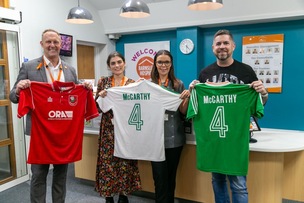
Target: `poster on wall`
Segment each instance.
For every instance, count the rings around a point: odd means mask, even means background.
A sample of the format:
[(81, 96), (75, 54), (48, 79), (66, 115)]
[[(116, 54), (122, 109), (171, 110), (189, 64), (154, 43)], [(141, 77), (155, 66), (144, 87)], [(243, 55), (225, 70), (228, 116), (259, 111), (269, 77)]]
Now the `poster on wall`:
[(159, 50), (165, 49), (170, 51), (170, 41), (159, 41), (157, 42), (135, 43), (126, 44), (124, 45), (124, 49), (126, 64), (125, 75), (130, 78), (134, 80), (136, 80), (140, 78), (144, 78), (148, 80), (150, 80), (150, 73), (152, 69), (154, 57)]
[(282, 93), (282, 72), (283, 56), (283, 52), (284, 34), (272, 34), (274, 35), (251, 36), (247, 36), (243, 37), (243, 44), (242, 61), (252, 67), (256, 73), (258, 78), (262, 81), (269, 92)]

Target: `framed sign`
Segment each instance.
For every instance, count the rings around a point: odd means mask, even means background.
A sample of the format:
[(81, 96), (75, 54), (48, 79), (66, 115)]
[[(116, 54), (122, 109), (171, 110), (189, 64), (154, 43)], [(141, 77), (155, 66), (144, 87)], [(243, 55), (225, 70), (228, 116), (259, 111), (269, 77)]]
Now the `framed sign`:
[(247, 64), (251, 66), (255, 72), (259, 80), (261, 80), (268, 92), (278, 93), (282, 93), (282, 76), (283, 58), (283, 54), (284, 34), (274, 34), (272, 35), (250, 36), (243, 37), (243, 44), (242, 61)]

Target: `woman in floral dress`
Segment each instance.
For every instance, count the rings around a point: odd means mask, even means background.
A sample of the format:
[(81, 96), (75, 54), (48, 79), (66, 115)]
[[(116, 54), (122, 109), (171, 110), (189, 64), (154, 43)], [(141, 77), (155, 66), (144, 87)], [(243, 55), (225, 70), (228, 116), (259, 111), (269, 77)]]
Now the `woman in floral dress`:
[[(128, 160), (116, 157), (114, 157), (114, 127), (112, 123), (113, 115), (112, 110), (106, 112), (102, 112), (99, 107), (99, 110), (102, 114), (98, 143), (98, 154), (96, 172), (96, 181), (95, 190), (102, 196), (106, 198), (106, 203), (114, 203), (113, 195), (119, 194), (119, 198), (118, 203), (128, 203), (127, 195), (133, 192), (141, 189), (141, 184), (137, 160)], [(128, 78), (124, 75), (125, 67), (125, 59), (119, 52), (113, 52), (108, 57), (107, 64), (112, 73), (112, 76), (100, 78), (98, 82), (97, 91), (95, 99), (96, 101), (99, 96), (103, 97), (106, 96), (106, 89), (116, 86), (123, 86), (135, 82), (134, 80)]]

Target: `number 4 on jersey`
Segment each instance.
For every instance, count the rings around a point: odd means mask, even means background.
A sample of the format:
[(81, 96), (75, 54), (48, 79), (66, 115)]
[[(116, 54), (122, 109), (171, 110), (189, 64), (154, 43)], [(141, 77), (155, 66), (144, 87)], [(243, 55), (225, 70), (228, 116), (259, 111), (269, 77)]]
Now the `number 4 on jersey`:
[(141, 126), (143, 125), (143, 120), (141, 120), (141, 108), (140, 104), (135, 104), (133, 108), (130, 116), (128, 122), (129, 125), (134, 125), (136, 126), (136, 130), (139, 131), (141, 130)]
[(210, 129), (210, 131), (218, 131), (219, 135), (220, 138), (224, 138), (226, 137), (226, 133), (228, 130), (228, 124), (227, 126), (225, 120), (224, 107), (222, 106), (218, 106), (213, 116), (211, 123), (209, 127)]

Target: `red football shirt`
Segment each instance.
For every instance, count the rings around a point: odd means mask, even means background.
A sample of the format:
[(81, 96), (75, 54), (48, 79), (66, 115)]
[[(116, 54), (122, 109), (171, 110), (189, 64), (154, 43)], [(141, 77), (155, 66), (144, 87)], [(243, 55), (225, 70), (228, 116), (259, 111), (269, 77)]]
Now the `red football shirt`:
[(99, 115), (92, 93), (92, 91), (88, 90), (81, 85), (76, 85), (72, 82), (62, 82), (56, 81), (52, 84), (39, 82), (31, 82), (31, 87), (21, 90), (20, 92), (18, 108), (18, 117), (20, 118), (31, 111), (32, 121), (30, 145), (29, 153), (27, 162), (31, 164), (64, 164), (77, 161), (82, 158), (82, 145), (84, 125), (85, 120), (89, 120)]

